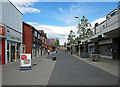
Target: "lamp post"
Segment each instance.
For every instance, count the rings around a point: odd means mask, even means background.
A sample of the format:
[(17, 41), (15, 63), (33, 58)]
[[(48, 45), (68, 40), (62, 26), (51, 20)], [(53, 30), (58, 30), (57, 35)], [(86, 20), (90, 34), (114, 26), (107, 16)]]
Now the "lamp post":
[[(80, 57), (80, 46), (78, 44), (78, 48), (79, 50), (78, 54)], [(78, 16), (75, 16), (75, 18), (78, 18), (78, 25), (80, 22), (80, 20)]]
[(75, 18), (78, 18), (78, 25), (80, 21), (80, 20), (78, 16), (75, 16)]

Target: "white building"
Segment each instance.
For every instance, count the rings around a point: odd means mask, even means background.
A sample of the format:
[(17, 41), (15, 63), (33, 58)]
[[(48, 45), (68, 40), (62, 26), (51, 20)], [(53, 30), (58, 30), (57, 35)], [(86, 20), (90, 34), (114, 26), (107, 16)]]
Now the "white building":
[[(4, 38), (5, 40), (5, 45), (2, 44), (2, 46), (5, 46), (5, 63), (11, 62), (16, 60), (20, 58), (20, 54), (22, 51), (22, 32), (23, 34), (22, 29), (22, 13), (8, 0), (4, 1), (4, 0), (1, 2), (0, 3), (0, 7), (2, 7), (2, 9), (0, 9), (0, 11), (2, 14), (1, 18), (2, 17), (1, 19), (0, 17), (0, 25), (4, 27), (5, 27), (5, 32), (6, 30)], [(4, 55), (4, 53), (1, 54)], [(4, 50), (3, 48), (2, 51)], [(3, 37), (2, 35), (1, 37)]]
[(120, 19), (119, 14), (120, 16), (119, 10), (120, 12), (120, 7), (118, 7), (118, 8), (114, 10), (107, 15), (106, 16), (106, 20), (99, 24), (96, 24), (95, 29), (94, 27), (95, 31), (95, 34), (91, 37), (81, 41), (81, 45), (85, 45), (83, 44), (86, 40), (87, 41), (88, 49), (87, 49), (90, 55), (91, 54), (99, 54), (102, 56), (100, 57), (114, 59), (119, 59), (119, 51), (118, 49), (120, 48), (118, 40), (119, 42), (120, 38)]

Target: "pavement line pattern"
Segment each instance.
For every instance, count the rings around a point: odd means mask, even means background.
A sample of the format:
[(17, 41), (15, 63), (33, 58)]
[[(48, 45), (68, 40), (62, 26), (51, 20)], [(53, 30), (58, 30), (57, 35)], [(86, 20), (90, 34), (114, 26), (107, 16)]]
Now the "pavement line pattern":
[(28, 70), (20, 71), (19, 68), (20, 68), (19, 61), (16, 61), (16, 62), (4, 65), (3, 66), (2, 70), (3, 74), (2, 73), (3, 77), (3, 80), (2, 78), (3, 85), (47, 85), (48, 82), (51, 75), (51, 74), (56, 62), (55, 61), (51, 61), (53, 60), (51, 59), (46, 58), (48, 57), (47, 53), (46, 55), (43, 55), (32, 59), (32, 64), (37, 64), (34, 66), (32, 66), (32, 70)]
[(118, 79), (117, 77), (94, 66), (78, 59), (75, 57), (70, 55), (63, 51), (58, 54), (56, 54), (57, 58), (55, 66), (53, 70), (52, 74), (48, 83), (48, 85), (118, 85)]
[(107, 60), (107, 58), (105, 62), (104, 60), (101, 62), (102, 61), (98, 62), (94, 62), (93, 63), (92, 58), (87, 59), (89, 58), (80, 58), (79, 56), (73, 55), (71, 55), (81, 60), (82, 61), (83, 61), (92, 65), (105, 71), (120, 78), (118, 74), (118, 63), (119, 62), (115, 61), (116, 64), (114, 64), (113, 60), (109, 60), (111, 59)]
[[(46, 83), (47, 85), (49, 81), (53, 70), (55, 65), (52, 67), (52, 68), (48, 77), (47, 83)], [(55, 63), (57, 62), (55, 61), (54, 61)]]

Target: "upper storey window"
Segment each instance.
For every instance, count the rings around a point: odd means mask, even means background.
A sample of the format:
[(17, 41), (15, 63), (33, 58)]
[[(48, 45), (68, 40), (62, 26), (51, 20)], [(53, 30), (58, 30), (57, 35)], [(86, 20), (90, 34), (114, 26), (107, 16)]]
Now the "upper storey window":
[(37, 32), (35, 30), (35, 37), (37, 37)]

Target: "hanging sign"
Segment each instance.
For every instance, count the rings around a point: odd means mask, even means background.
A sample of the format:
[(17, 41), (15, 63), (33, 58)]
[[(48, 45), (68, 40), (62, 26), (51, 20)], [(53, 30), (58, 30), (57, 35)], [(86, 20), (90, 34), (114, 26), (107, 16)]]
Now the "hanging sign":
[(31, 69), (31, 54), (21, 54), (21, 61), (20, 59), (21, 63), (21, 69)]
[(0, 35), (5, 36), (5, 27), (4, 27), (0, 25)]

